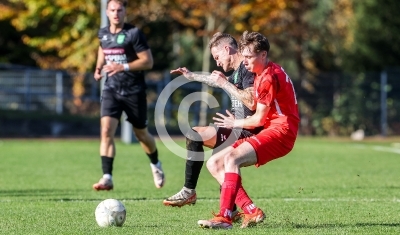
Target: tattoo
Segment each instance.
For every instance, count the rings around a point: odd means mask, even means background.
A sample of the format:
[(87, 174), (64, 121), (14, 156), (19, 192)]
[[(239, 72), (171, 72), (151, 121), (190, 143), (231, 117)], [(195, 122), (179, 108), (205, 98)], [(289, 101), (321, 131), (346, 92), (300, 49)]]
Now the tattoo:
[(212, 87), (219, 87), (216, 82), (210, 80), (209, 77), (210, 77), (209, 75), (205, 75), (195, 74), (192, 73), (190, 77), (188, 78), (191, 80), (196, 81), (207, 84), (208, 85)]
[(226, 91), (231, 95), (235, 96), (238, 100), (242, 101), (245, 106), (254, 111), (256, 109), (256, 105), (253, 97), (254, 91), (253, 87), (249, 87), (243, 90), (238, 89), (236, 86), (226, 81), (226, 83), (221, 87), (216, 83), (216, 81), (211, 80), (209, 75), (203, 75), (191, 73), (188, 77), (189, 80), (200, 82), (204, 83), (212, 87), (223, 88)]
[(256, 105), (254, 101), (254, 89), (253, 87), (249, 87), (243, 90), (237, 89), (236, 86), (230, 83), (226, 83), (223, 87), (224, 91), (225, 90), (231, 95), (235, 96), (238, 100), (242, 101), (243, 104), (251, 110), (253, 111), (256, 109)]

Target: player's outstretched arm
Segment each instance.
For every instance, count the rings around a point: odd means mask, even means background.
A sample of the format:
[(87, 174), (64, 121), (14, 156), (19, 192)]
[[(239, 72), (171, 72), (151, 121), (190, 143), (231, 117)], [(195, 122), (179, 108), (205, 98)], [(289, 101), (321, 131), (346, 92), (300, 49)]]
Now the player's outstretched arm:
[(170, 71), (171, 74), (180, 74), (184, 76), (189, 80), (204, 83), (212, 87), (220, 87), (216, 82), (210, 79), (211, 76), (208, 75), (196, 74), (192, 72), (185, 67), (180, 68), (176, 69)]
[(189, 80), (194, 80), (192, 79), (193, 73), (185, 67), (179, 67), (179, 68), (171, 70), (170, 71), (171, 74), (175, 74), (182, 75)]

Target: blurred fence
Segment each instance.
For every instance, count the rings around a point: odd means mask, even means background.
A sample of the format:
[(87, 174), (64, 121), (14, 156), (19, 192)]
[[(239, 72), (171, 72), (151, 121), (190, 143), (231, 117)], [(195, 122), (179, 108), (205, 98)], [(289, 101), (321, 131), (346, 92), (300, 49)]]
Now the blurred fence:
[[(10, 69), (8, 70), (0, 70), (0, 108), (5, 109), (25, 111), (47, 111), (59, 114), (65, 113), (65, 104), (67, 100), (71, 100), (74, 98), (72, 90), (73, 88), (73, 78), (70, 74), (60, 71), (53, 71), (30, 69)], [(83, 76), (83, 86), (84, 92), (81, 99), (86, 100), (90, 100), (95, 102), (99, 102), (99, 84), (87, 74)]]
[(390, 68), (379, 72), (365, 72), (356, 74), (332, 73), (322, 73), (313, 79), (311, 87), (309, 84), (301, 84), (305, 81), (295, 81), (296, 90), (299, 102), (299, 106), (302, 120), (301, 127), (303, 134), (329, 135), (346, 135), (357, 130), (361, 129), (365, 131), (366, 135), (400, 135), (400, 68)]
[[(98, 116), (100, 111), (100, 83), (94, 80), (92, 73), (83, 74), (73, 74), (62, 71), (41, 70), (23, 67), (10, 67), (2, 68), (0, 63), (0, 110), (6, 110), (23, 111), (24, 113), (35, 112), (52, 114), (61, 116), (65, 114), (78, 114), (81, 116)], [(179, 134), (178, 111), (181, 98), (189, 94), (197, 91), (201, 91), (201, 84), (196, 82), (191, 82), (183, 85), (173, 92), (167, 101), (164, 114), (165, 121), (169, 128), (175, 134)], [(171, 80), (169, 72), (161, 73), (153, 72), (148, 74), (149, 78), (146, 81), (148, 87), (147, 91), (149, 126), (154, 131), (154, 110), (158, 96), (164, 88)], [(194, 102), (189, 109), (189, 125), (194, 126), (198, 124), (200, 111), (200, 102)], [(221, 108), (225, 110), (229, 107), (229, 96), (221, 89), (214, 89), (213, 93), (221, 102)], [(78, 87), (82, 92), (79, 103), (81, 107), (76, 107), (74, 92), (74, 79), (80, 79), (79, 84), (83, 87)], [(210, 111), (210, 115), (217, 111)], [(57, 122), (55, 125), (60, 126)]]
[[(346, 75), (338, 73), (328, 73), (319, 75), (312, 84), (312, 88), (307, 87), (304, 82), (294, 78), (294, 83), (298, 98), (301, 117), (301, 134), (310, 135), (324, 135), (328, 134), (343, 135), (358, 129), (364, 129), (370, 135), (382, 134), (395, 135), (400, 135), (400, 69), (392, 69), (377, 73), (368, 73), (353, 75)], [(71, 74), (61, 71), (48, 71), (22, 67), (9, 67), (5, 68), (0, 66), (0, 110), (37, 111), (58, 114), (74, 114), (98, 116), (100, 99), (100, 84), (93, 79), (92, 73), (81, 75)], [(165, 108), (164, 117), (168, 126), (179, 133), (178, 110), (183, 97), (195, 91), (201, 91), (201, 83), (191, 82), (181, 87), (172, 93)], [(149, 128), (154, 127), (154, 110), (157, 99), (162, 90), (171, 80), (169, 73), (165, 72), (154, 76), (149, 72), (147, 81)], [(230, 107), (229, 97), (222, 89), (211, 89), (213, 94), (219, 102), (220, 107), (208, 110), (208, 119), (211, 123), (214, 112), (223, 112)], [(73, 81), (78, 75), (82, 90), (81, 103), (89, 103), (86, 108), (82, 108), (74, 111)], [(189, 108), (189, 126), (196, 126), (199, 122), (200, 102), (195, 102)]]

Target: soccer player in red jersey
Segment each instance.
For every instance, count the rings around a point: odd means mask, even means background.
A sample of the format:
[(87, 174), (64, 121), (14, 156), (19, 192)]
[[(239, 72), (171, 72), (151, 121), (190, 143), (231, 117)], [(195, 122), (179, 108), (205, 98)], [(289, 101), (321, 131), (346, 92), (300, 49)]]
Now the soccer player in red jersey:
[(265, 219), (265, 213), (259, 208), (255, 206), (241, 184), (240, 168), (253, 165), (258, 167), (270, 161), (284, 156), (290, 152), (294, 146), (297, 135), (299, 123), (299, 117), (296, 97), (292, 81), (279, 64), (269, 61), (268, 56), (270, 46), (266, 37), (259, 33), (245, 31), (242, 36), (239, 44), (244, 59), (243, 63), (248, 70), (256, 74), (254, 82), (254, 99), (257, 105), (255, 114), (245, 119), (236, 119), (231, 115), (226, 116), (219, 113), (214, 119), (217, 126), (228, 128), (255, 128), (260, 126), (264, 128), (260, 133), (250, 137), (237, 140), (233, 145), (226, 148), (211, 157), (207, 163), (207, 167), (215, 179), (219, 182), (222, 187), (220, 198), (220, 208), (219, 213), (209, 220), (199, 220), (198, 224), (205, 228), (219, 228), (228, 229), (232, 228), (231, 214), (234, 203), (242, 209), (244, 214), (241, 228), (245, 228), (261, 222)]
[[(242, 119), (255, 113), (255, 104), (253, 100), (253, 92), (254, 74), (248, 71), (242, 62), (244, 60), (238, 50), (238, 43), (231, 35), (224, 33), (216, 32), (210, 40), (209, 44), (209, 48), (217, 66), (221, 67), (225, 72), (233, 71), (231, 75), (227, 77), (220, 71), (215, 71), (210, 75), (197, 74), (190, 71), (186, 67), (171, 70), (171, 73), (176, 73), (181, 74), (190, 80), (204, 83), (212, 87), (216, 87), (224, 89), (230, 95), (231, 101), (231, 113), (238, 119)], [(259, 132), (262, 128), (257, 128), (248, 130), (244, 129), (231, 129), (210, 125), (193, 127), (192, 130), (185, 134), (186, 138), (187, 157), (186, 161), (184, 186), (179, 192), (165, 199), (162, 203), (167, 206), (175, 206), (194, 205), (197, 200), (196, 188), (198, 180), (204, 161), (204, 151), (203, 146), (213, 149), (213, 154), (234, 143), (237, 139), (251, 136)], [(238, 212), (233, 207), (234, 215)], [(241, 217), (234, 217), (238, 219)]]

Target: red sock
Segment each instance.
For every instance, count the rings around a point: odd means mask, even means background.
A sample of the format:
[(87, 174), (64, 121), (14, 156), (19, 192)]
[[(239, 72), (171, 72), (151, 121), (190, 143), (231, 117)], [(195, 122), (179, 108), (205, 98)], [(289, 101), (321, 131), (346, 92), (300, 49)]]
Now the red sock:
[(231, 219), (231, 216), (232, 210), (238, 190), (241, 184), (241, 177), (239, 174), (233, 173), (225, 173), (225, 177), (224, 181), (222, 185), (220, 199), (220, 210), (219, 214), (227, 218)]
[(238, 190), (235, 202), (236, 205), (240, 207), (243, 211), (243, 212), (247, 214), (253, 214), (256, 208), (252, 201), (247, 194), (242, 185), (240, 185)]

